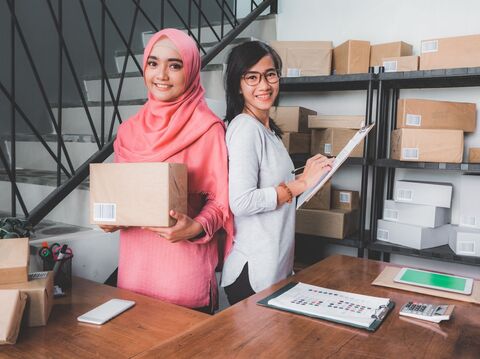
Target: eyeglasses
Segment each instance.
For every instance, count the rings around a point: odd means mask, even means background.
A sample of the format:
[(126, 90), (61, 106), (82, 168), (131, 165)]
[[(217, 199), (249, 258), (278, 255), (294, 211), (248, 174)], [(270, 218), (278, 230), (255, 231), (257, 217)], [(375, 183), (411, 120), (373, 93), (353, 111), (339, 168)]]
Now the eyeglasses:
[(279, 72), (278, 70), (274, 69), (262, 73), (254, 71), (250, 71), (245, 73), (242, 77), (245, 81), (246, 84), (250, 86), (254, 86), (258, 85), (261, 81), (262, 77), (263, 76), (268, 83), (273, 84), (279, 82), (280, 77)]

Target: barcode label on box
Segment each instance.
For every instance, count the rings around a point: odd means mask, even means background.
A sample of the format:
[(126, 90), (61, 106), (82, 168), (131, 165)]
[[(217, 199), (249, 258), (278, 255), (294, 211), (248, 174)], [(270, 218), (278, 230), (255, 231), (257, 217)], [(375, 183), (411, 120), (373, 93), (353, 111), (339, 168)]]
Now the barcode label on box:
[(339, 202), (342, 203), (350, 203), (351, 201), (351, 194), (348, 192), (339, 192)]
[(397, 71), (397, 67), (398, 61), (394, 60), (392, 61), (384, 61), (383, 64), (384, 68), (384, 72), (395, 72)]
[(399, 212), (398, 210), (388, 209), (384, 209), (383, 219), (393, 221), (398, 221), (399, 217)]
[(48, 273), (48, 271), (45, 271), (41, 272), (37, 272), (29, 273), (28, 276), (28, 280), (30, 280), (43, 279), (47, 277)]
[(460, 223), (461, 226), (473, 227), (477, 227), (480, 223), (478, 223), (477, 218), (478, 217), (472, 216), (463, 216), (465, 215), (461, 216)]
[(422, 41), (421, 46), (421, 51), (422, 55), (424, 53), (438, 52), (438, 40), (430, 40), (426, 41)]
[(476, 254), (475, 253), (475, 242), (472, 240), (468, 240), (458, 241), (457, 239), (457, 254), (472, 255)]
[(94, 221), (109, 221), (113, 222), (116, 221), (116, 204), (114, 203), (94, 203), (94, 215), (93, 217)]
[(324, 153), (327, 154), (331, 154), (332, 150), (332, 145), (328, 143), (327, 142), (324, 146)]
[(389, 231), (384, 229), (377, 229), (377, 239), (380, 240), (388, 241), (389, 237)]
[(411, 126), (421, 126), (421, 121), (422, 117), (421, 115), (411, 114), (406, 114), (406, 125)]
[(301, 76), (301, 69), (297, 68), (287, 68), (287, 77), (297, 77)]
[(399, 201), (412, 201), (413, 199), (413, 194), (414, 194), (413, 190), (407, 189), (398, 189), (397, 192), (396, 200)]
[(402, 155), (403, 159), (408, 160), (418, 160), (419, 158), (419, 149), (417, 148), (403, 148), (402, 151)]

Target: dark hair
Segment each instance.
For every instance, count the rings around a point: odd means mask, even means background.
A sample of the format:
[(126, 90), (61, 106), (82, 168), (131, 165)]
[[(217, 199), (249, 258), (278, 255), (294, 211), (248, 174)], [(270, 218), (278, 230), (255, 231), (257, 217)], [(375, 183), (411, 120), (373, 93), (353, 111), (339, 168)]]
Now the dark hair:
[[(244, 100), (243, 96), (240, 92), (240, 83), (243, 75), (266, 55), (271, 55), (276, 69), (281, 72), (282, 62), (280, 57), (276, 51), (268, 45), (259, 41), (250, 41), (241, 44), (232, 49), (228, 56), (226, 73), (225, 78), (226, 104), (227, 105), (225, 121), (228, 123), (235, 117), (243, 111), (244, 107)], [(269, 122), (270, 127), (278, 137), (282, 138), (283, 132), (270, 117)]]

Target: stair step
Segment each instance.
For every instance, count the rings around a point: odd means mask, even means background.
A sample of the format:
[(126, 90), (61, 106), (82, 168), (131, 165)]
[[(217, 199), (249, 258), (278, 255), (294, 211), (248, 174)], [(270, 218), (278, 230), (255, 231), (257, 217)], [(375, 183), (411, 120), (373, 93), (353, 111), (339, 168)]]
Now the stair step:
[[(57, 172), (49, 170), (25, 169), (18, 168), (16, 171), (16, 183), (24, 183), (57, 187)], [(7, 173), (4, 169), (0, 169), (0, 181), (8, 182), (9, 180)], [(89, 180), (88, 178), (77, 187), (78, 189), (89, 190)], [(68, 178), (62, 173), (61, 175), (62, 183)]]

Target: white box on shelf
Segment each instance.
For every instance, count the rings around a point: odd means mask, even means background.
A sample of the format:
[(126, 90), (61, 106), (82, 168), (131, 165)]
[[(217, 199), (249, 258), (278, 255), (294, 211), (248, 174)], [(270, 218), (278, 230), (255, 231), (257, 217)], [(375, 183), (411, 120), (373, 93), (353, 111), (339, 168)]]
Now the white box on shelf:
[(480, 257), (480, 230), (471, 228), (460, 227), (456, 226), (452, 226), (450, 233), (449, 240), (449, 245), (452, 250), (458, 255), (472, 256), (476, 257)]
[(453, 187), (451, 183), (435, 182), (412, 181), (408, 180), (397, 180), (395, 184), (394, 198), (395, 202), (400, 202), (433, 206), (438, 207), (451, 208)]
[(392, 200), (387, 200), (384, 202), (383, 217), (384, 220), (433, 228), (439, 227), (439, 226), (450, 223), (451, 211), (447, 208), (437, 207), (424, 205), (395, 202)]
[(480, 228), (480, 175), (466, 174), (461, 177), (460, 192), (460, 208), (459, 212), (460, 216), (459, 225), (463, 227)]

